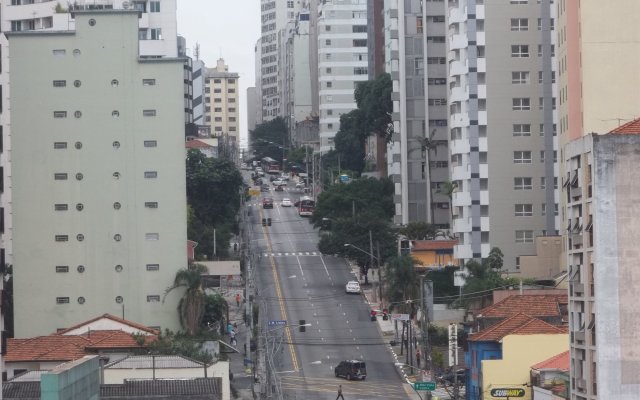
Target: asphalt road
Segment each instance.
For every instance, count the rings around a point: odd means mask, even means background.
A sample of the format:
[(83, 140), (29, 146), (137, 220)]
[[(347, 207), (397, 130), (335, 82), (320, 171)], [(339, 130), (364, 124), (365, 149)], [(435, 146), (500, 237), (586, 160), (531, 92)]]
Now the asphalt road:
[[(321, 255), (317, 248), (318, 234), (306, 218), (299, 217), (295, 207), (281, 207), (281, 199), (288, 196), (294, 203), (301, 195), (290, 183), (284, 192), (275, 192), (272, 185), (270, 191), (252, 200), (250, 221), (253, 230), (251, 242), (257, 265), (257, 283), (262, 322), (286, 320), (288, 326), (264, 326), (265, 338), (269, 344), (268, 369), (278, 378), (270, 389), (276, 399), (281, 392), (284, 399), (336, 399), (338, 384), (342, 385), (345, 399), (408, 399), (387, 345), (383, 340), (376, 324), (369, 319), (369, 307), (362, 295), (345, 294), (345, 283), (354, 278), (344, 259)], [(334, 376), (334, 368), (341, 360), (360, 359), (366, 361), (367, 377), (365, 381), (348, 381)], [(261, 202), (262, 197), (273, 197), (274, 209), (262, 209)], [(271, 218), (272, 226), (262, 227), (261, 218)], [(299, 332), (299, 320), (305, 320), (307, 332)]]

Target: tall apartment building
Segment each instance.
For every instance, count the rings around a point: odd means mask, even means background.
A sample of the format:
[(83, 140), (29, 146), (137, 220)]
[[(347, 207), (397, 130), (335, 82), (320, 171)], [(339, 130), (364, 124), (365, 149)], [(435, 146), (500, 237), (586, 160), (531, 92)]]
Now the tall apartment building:
[(164, 290), (171, 285), (176, 272), (186, 264), (186, 216), (184, 156), (183, 58), (141, 58), (138, 52), (139, 13), (135, 11), (76, 11), (76, 30), (64, 32), (14, 32), (10, 34), (12, 103), (11, 115), (12, 135), (13, 244), (15, 331), (17, 337), (41, 335), (103, 313), (120, 315), (148, 326), (175, 329), (180, 327), (176, 309), (181, 293), (172, 293), (163, 299)]
[(393, 113), (394, 135), (387, 148), (388, 175), (395, 183), (395, 196), (396, 208), (395, 223), (404, 225), (410, 222), (430, 222), (443, 229), (449, 228), (450, 218), (450, 207), (448, 197), (437, 190), (448, 180), (447, 121), (447, 94), (446, 45), (443, 39), (446, 33), (444, 2), (433, 2), (386, 0), (384, 9), (385, 21), (385, 48), (389, 50), (385, 53), (387, 70), (393, 81)]
[(206, 68), (205, 63), (201, 60), (196, 58), (192, 63), (193, 109), (193, 121), (196, 126), (200, 126), (205, 125), (205, 82)]
[[(623, 142), (629, 141), (637, 147), (637, 137), (594, 137), (588, 134), (620, 130), (624, 133), (634, 133), (634, 125), (617, 127), (638, 117), (640, 108), (640, 93), (636, 89), (640, 84), (640, 59), (628, 55), (640, 53), (640, 41), (635, 33), (637, 16), (640, 12), (640, 3), (633, 0), (620, 0), (612, 7), (608, 3), (559, 0), (557, 4), (559, 136), (564, 150), (561, 154), (561, 174), (565, 188), (562, 198), (564, 212), (562, 225), (567, 263), (571, 277), (569, 303), (571, 340), (571, 396), (572, 400), (619, 399), (634, 399), (640, 391), (635, 377), (629, 377), (629, 368), (637, 364), (634, 347), (628, 340), (629, 323), (638, 323), (632, 317), (635, 305), (628, 294), (633, 277), (621, 252), (633, 237), (633, 215), (623, 222), (618, 219), (635, 192), (637, 184), (614, 185), (627, 174), (633, 174), (638, 161), (624, 150)], [(598, 158), (596, 149), (608, 147), (612, 153)], [(571, 191), (582, 194), (580, 198), (571, 198)], [(621, 165), (628, 165), (629, 171), (622, 171)], [(620, 235), (619, 229), (625, 226), (625, 235)], [(593, 193), (587, 192), (589, 184)]]
[(239, 115), (240, 99), (239, 92), (238, 73), (228, 71), (228, 66), (224, 64), (224, 59), (218, 59), (216, 68), (206, 68), (204, 103), (205, 108), (204, 113), (204, 120), (206, 125), (210, 126), (211, 135), (215, 137), (228, 137), (231, 142), (239, 143)]
[(640, 277), (637, 266), (637, 245), (640, 240), (640, 231), (635, 228), (638, 222), (637, 206), (640, 202), (640, 173), (637, 167), (640, 163), (640, 120), (635, 120), (620, 127), (605, 135), (590, 134), (571, 141), (564, 148), (563, 168), (566, 174), (562, 193), (565, 205), (567, 254), (569, 267), (570, 296), (569, 315), (571, 347), (571, 398), (577, 400), (608, 399), (635, 400), (640, 392), (640, 380), (639, 376), (640, 354), (636, 331), (640, 321), (635, 305)]
[[(134, 1), (116, 0), (76, 0), (72, 2), (59, 2), (38, 0), (34, 1), (4, 1), (0, 2), (0, 32), (70, 30), (75, 28), (75, 14), (69, 11), (81, 11), (85, 9), (106, 10), (131, 9), (139, 12), (138, 26), (139, 50), (141, 58), (177, 57), (177, 35), (176, 0), (138, 0)], [(8, 154), (11, 150), (11, 119), (8, 111), (10, 102), (9, 71), (9, 53), (8, 44), (4, 35), (0, 35), (0, 91), (0, 103), (5, 106), (0, 108), (0, 136), (2, 136), (2, 151)], [(4, 256), (6, 261), (0, 260), (0, 263), (12, 263), (12, 234), (11, 197), (12, 177), (9, 157), (0, 157), (0, 177), (5, 189), (0, 198), (0, 204), (4, 211), (4, 232), (0, 232), (0, 258)]]
[(366, 1), (360, 0), (324, 0), (318, 6), (318, 56), (320, 151), (325, 152), (333, 148), (333, 139), (339, 128), (341, 115), (349, 112), (357, 107), (354, 96), (356, 83), (368, 80), (367, 16), (367, 8)]
[(278, 33), (285, 28), (288, 22), (293, 21), (303, 2), (299, 0), (261, 0), (261, 37), (256, 49), (256, 60), (259, 64), (256, 71), (256, 85), (260, 87), (262, 116), (260, 123), (267, 121), (279, 116), (281, 99), (282, 94), (278, 84), (279, 66), (279, 48)]
[(557, 140), (555, 136), (554, 59), (555, 44), (554, 25), (556, 8), (547, 0), (511, 0), (508, 4), (475, 0), (448, 0), (447, 8), (448, 37), (427, 38), (428, 43), (447, 41), (449, 72), (449, 119), (451, 166), (451, 180), (458, 186), (453, 198), (453, 232), (460, 238), (455, 250), (456, 257), (461, 260), (487, 258), (491, 247), (499, 247), (504, 254), (504, 269), (518, 270), (520, 255), (535, 254), (535, 236), (555, 235), (557, 227)]

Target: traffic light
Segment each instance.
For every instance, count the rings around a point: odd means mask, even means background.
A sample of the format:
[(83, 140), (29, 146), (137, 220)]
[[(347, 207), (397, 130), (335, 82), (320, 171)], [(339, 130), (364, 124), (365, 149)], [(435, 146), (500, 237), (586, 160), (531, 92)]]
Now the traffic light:
[(306, 330), (306, 321), (304, 320), (299, 320), (299, 332), (305, 332)]
[(267, 225), (267, 221), (266, 218), (262, 218), (262, 226), (266, 226)]
[(267, 225), (270, 226), (271, 226), (272, 222), (271, 218), (267, 218)]

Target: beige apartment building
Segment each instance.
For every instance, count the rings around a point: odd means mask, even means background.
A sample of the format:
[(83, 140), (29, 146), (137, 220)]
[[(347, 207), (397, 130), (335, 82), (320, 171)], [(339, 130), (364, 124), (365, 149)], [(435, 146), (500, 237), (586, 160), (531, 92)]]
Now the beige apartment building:
[(210, 132), (213, 137), (221, 137), (225, 136), (234, 142), (239, 143), (239, 112), (240, 102), (239, 92), (238, 73), (229, 72), (228, 67), (222, 58), (217, 60), (217, 64), (215, 68), (207, 68), (205, 82), (205, 125), (210, 126)]
[(186, 194), (184, 149), (183, 58), (140, 58), (138, 42), (138, 11), (98, 11), (76, 11), (76, 30), (52, 32), (15, 32), (8, 34), (10, 44), (12, 149), (14, 314), (15, 337), (43, 335), (105, 313), (121, 316), (147, 326), (176, 330), (180, 328), (176, 307), (182, 292), (176, 291), (164, 297), (165, 290), (172, 285), (176, 271), (186, 266)]
[[(576, 400), (614, 399), (637, 399), (640, 387), (635, 345), (628, 340), (628, 329), (640, 323), (637, 319), (629, 318), (636, 307), (626, 285), (632, 277), (625, 268), (622, 245), (637, 246), (626, 240), (634, 234), (632, 214), (627, 221), (617, 218), (639, 182), (623, 188), (612, 179), (625, 176), (622, 160), (632, 174), (640, 161), (618, 153), (623, 149), (622, 141), (638, 148), (637, 136), (622, 138), (598, 138), (589, 134), (601, 134), (614, 130), (633, 131), (632, 127), (623, 125), (640, 116), (640, 38), (637, 32), (637, 19), (640, 14), (640, 3), (636, 0), (619, 0), (615, 2), (593, 1), (556, 0), (557, 11), (558, 99), (560, 147), (560, 171), (564, 192), (562, 196), (562, 231), (570, 288), (569, 304), (571, 340), (571, 399)], [(607, 154), (596, 151), (599, 146), (610, 147)], [(600, 170), (600, 165), (607, 166), (607, 171)]]

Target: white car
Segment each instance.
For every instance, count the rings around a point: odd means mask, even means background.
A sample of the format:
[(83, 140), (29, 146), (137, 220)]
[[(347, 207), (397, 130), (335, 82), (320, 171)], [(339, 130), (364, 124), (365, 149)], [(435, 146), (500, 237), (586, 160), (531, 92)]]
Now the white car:
[(356, 281), (350, 281), (346, 284), (345, 289), (346, 293), (351, 293), (358, 294), (362, 291), (361, 290), (359, 283)]
[(286, 182), (283, 181), (279, 179), (277, 179), (272, 182), (272, 184), (275, 186), (281, 186), (286, 185)]
[(290, 199), (288, 198), (283, 198), (282, 203), (281, 201), (281, 206), (284, 207), (291, 207), (292, 205), (292, 203)]

